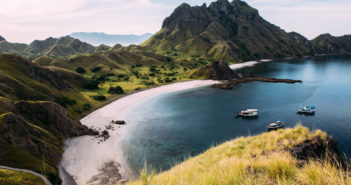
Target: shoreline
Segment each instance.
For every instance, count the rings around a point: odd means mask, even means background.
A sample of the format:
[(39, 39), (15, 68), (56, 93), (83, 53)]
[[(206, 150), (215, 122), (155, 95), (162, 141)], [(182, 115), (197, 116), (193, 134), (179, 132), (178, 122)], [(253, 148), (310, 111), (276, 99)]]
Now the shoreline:
[[(123, 151), (121, 151), (121, 145), (122, 135), (126, 134), (124, 132), (126, 125), (121, 128), (119, 128), (111, 134), (111, 138), (100, 144), (90, 136), (84, 136), (67, 140), (64, 151), (63, 157), (61, 163), (66, 170), (75, 180), (79, 184), (85, 184), (89, 182), (89, 180), (104, 171), (104, 164), (112, 162), (116, 162), (119, 172), (125, 180), (129, 180), (128, 171), (128, 167), (124, 160)], [(82, 124), (95, 129), (97, 128), (102, 129), (112, 120), (124, 120), (124, 113), (130, 108), (148, 99), (159, 95), (206, 86), (209, 86), (218, 83), (218, 81), (208, 80), (192, 80), (188, 81), (178, 82), (160, 86), (151, 87), (140, 91), (138, 91), (115, 98), (89, 113), (90, 114), (81, 119)], [(298, 58), (287, 58), (285, 59), (276, 59), (278, 60), (269, 59), (257, 61), (250, 61), (242, 63), (232, 64), (229, 67), (234, 70), (246, 67), (251, 67), (257, 64), (262, 63), (283, 60), (300, 59)], [(301, 59), (310, 57), (300, 57)], [(319, 57), (317, 56), (309, 56), (312, 57)]]
[[(109, 167), (103, 165), (113, 163), (122, 177), (114, 182), (115, 183), (119, 181), (128, 180), (131, 172), (124, 159), (121, 143), (125, 134), (126, 127), (128, 127), (128, 123), (124, 126), (119, 126), (114, 130), (109, 131), (111, 137), (105, 141), (100, 142), (95, 138), (91, 136), (84, 136), (70, 139), (66, 141), (63, 156), (60, 164), (67, 172), (75, 180), (77, 184), (86, 184), (90, 182), (92, 178), (101, 176)], [(82, 124), (94, 129), (104, 130), (111, 120), (124, 120), (124, 113), (130, 108), (150, 98), (164, 94), (201, 87), (208, 86), (218, 83), (218, 81), (210, 80), (196, 80), (192, 81), (180, 82), (161, 86), (137, 92), (118, 99), (103, 107), (96, 110), (81, 120)], [(65, 182), (65, 178), (62, 178), (64, 185), (70, 182)], [(64, 173), (59, 176), (63, 177)]]

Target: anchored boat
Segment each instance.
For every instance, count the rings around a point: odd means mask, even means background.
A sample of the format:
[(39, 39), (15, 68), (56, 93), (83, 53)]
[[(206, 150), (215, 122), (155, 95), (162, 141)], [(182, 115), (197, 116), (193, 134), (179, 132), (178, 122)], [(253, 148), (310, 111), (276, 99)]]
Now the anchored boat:
[(239, 112), (237, 116), (240, 117), (258, 117), (259, 115), (259, 110), (257, 109), (246, 109), (248, 110), (244, 110), (240, 112)]
[(316, 111), (316, 107), (314, 106), (307, 106), (303, 107), (300, 107), (300, 110), (299, 108), (297, 113), (299, 114), (314, 115)]
[(268, 129), (278, 129), (284, 127), (285, 124), (283, 120), (279, 120), (273, 123), (271, 123), (268, 125)]

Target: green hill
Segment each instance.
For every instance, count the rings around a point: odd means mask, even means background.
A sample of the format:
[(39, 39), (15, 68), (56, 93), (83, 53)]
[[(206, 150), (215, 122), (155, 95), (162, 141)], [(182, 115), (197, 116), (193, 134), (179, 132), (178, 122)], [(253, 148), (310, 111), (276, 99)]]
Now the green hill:
[(51, 69), (41, 67), (27, 60), (22, 57), (11, 54), (0, 54), (0, 146), (1, 150), (0, 155), (0, 164), (13, 167), (28, 169), (47, 175), (50, 180), (59, 183), (57, 167), (63, 151), (62, 147), (66, 139), (77, 136), (94, 133), (74, 119), (79, 116), (84, 110), (84, 105), (91, 102), (79, 92), (82, 87), (88, 80), (81, 76), (72, 72), (56, 68)]
[(344, 53), (351, 53), (351, 35), (347, 35), (340, 37), (335, 37), (329, 34), (324, 34), (322, 35), (321, 35), (311, 41), (313, 45), (313, 50), (314, 50), (316, 54), (325, 54)]
[(176, 8), (172, 14), (164, 20), (162, 29), (142, 45), (154, 52), (158, 52), (173, 56), (186, 57), (200, 57), (212, 60), (224, 60), (228, 62), (237, 62), (269, 58), (282, 58), (289, 57), (310, 56), (316, 54), (323, 54), (351, 52), (350, 43), (351, 45), (350, 36), (338, 37), (333, 37), (329, 35), (322, 35), (311, 41), (310, 41), (303, 36), (295, 32), (288, 33), (277, 26), (270, 23), (262, 18), (256, 10), (243, 1), (239, 0), (233, 0), (231, 3), (226, 0), (218, 0), (207, 6), (205, 5), (192, 7), (187, 4), (183, 4)]
[(239, 0), (235, 0), (230, 3), (226, 0), (219, 0), (212, 3), (207, 7), (206, 5), (192, 7), (187, 4), (183, 4), (174, 10), (172, 14), (164, 20), (162, 29), (142, 45), (144, 46), (159, 51), (184, 54), (186, 56), (200, 56), (217, 60), (238, 61), (244, 61), (263, 58), (278, 58), (294, 56), (311, 55), (309, 43), (304, 41), (308, 40), (302, 36), (295, 33), (288, 33), (263, 19), (259, 14), (257, 10), (251, 7), (246, 3)]
[(0, 52), (6, 52), (18, 54), (31, 58), (36, 58), (43, 55), (48, 56), (59, 58), (67, 57), (74, 54), (79, 53), (92, 53), (96, 48), (89, 44), (73, 38), (69, 36), (65, 36), (57, 39), (51, 37), (44, 40), (36, 40), (32, 42), (32, 43), (28, 45), (26, 44), (10, 43), (5, 40), (0, 41)]
[(261, 134), (257, 136), (247, 137), (241, 137), (212, 148), (200, 155), (190, 158), (169, 170), (159, 174), (152, 173), (149, 176), (144, 169), (139, 180), (128, 183), (131, 185), (162, 185), (166, 184), (179, 185), (206, 185), (210, 184), (219, 185), (246, 184), (281, 184), (302, 185), (313, 184), (317, 185), (334, 184), (351, 184), (350, 172), (348, 168), (344, 168), (338, 158), (337, 143), (325, 133), (319, 130), (312, 132), (306, 128), (298, 125), (296, 128), (280, 130)]

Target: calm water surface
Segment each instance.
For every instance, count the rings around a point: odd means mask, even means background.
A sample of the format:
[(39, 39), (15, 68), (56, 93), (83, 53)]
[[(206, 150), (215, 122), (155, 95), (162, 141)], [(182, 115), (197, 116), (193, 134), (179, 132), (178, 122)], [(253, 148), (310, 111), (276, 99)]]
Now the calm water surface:
[[(123, 149), (128, 163), (136, 174), (145, 164), (157, 170), (164, 170), (188, 157), (201, 153), (212, 146), (241, 136), (254, 135), (267, 131), (267, 124), (282, 118), (286, 123), (286, 127), (293, 127), (299, 122), (312, 129), (321, 129), (331, 135), (338, 140), (341, 151), (349, 155), (351, 150), (351, 55), (343, 56), (325, 57), (301, 60), (281, 61), (261, 64), (251, 67), (238, 70), (243, 73), (251, 72), (261, 76), (304, 80), (302, 84), (265, 83), (255, 82), (240, 85), (232, 90), (222, 90), (205, 87), (168, 94), (147, 100), (129, 110), (127, 114), (127, 118), (129, 133), (123, 142)], [(261, 114), (258, 119), (245, 120), (234, 118), (234, 113), (246, 108), (258, 108)], [(300, 105), (313, 105), (317, 107), (317, 112), (315, 116), (305, 116), (295, 114)]]

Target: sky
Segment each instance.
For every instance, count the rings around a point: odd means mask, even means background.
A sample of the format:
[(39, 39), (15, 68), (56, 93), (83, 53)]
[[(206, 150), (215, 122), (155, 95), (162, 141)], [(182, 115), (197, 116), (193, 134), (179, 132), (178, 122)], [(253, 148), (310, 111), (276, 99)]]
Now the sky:
[[(51, 36), (56, 37), (68, 35), (74, 32), (103, 32), (111, 34), (133, 34), (156, 33), (160, 28), (165, 17), (169, 16), (176, 7), (184, 2), (193, 5), (200, 5), (204, 3), (208, 4), (215, 0), (0, 0), (0, 35), (12, 42), (28, 43), (36, 39), (44, 39)], [(336, 36), (351, 34), (351, 0), (245, 0), (248, 4), (259, 10), (261, 16), (272, 23), (287, 31), (296, 31), (311, 39), (323, 33), (330, 33)]]

